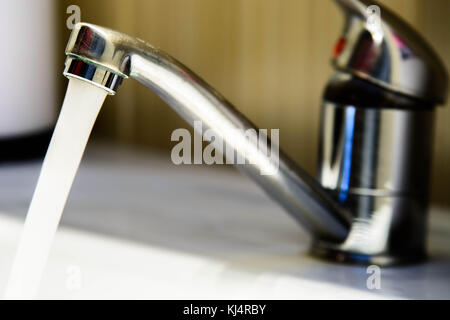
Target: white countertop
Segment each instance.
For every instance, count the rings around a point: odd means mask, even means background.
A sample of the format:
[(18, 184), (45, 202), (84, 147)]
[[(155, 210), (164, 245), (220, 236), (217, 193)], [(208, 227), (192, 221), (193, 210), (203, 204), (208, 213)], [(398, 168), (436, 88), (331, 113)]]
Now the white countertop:
[[(58, 230), (41, 287), (39, 298), (116, 298), (255, 299), (317, 299), (450, 298), (450, 212), (436, 208), (431, 209), (429, 245), (430, 260), (423, 264), (381, 269), (381, 290), (369, 290), (366, 286), (367, 275), (365, 267), (336, 264), (316, 259), (307, 255), (309, 237), (284, 211), (249, 180), (232, 170), (202, 166), (174, 166), (168, 156), (93, 146), (88, 149), (76, 179), (64, 214), (62, 227)], [(0, 167), (0, 294), (3, 292), (23, 221), (40, 169), (39, 161)]]

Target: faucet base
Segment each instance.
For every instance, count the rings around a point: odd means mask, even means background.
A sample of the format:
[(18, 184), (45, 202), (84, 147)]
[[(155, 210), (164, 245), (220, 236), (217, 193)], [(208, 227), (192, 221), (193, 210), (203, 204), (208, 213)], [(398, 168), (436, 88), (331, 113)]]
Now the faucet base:
[(419, 263), (426, 260), (427, 256), (425, 252), (415, 252), (407, 255), (385, 254), (387, 253), (375, 254), (367, 254), (349, 251), (342, 249), (340, 244), (317, 240), (313, 242), (310, 253), (311, 252), (312, 255), (319, 258), (341, 263), (357, 264), (362, 265), (367, 265), (390, 266)]

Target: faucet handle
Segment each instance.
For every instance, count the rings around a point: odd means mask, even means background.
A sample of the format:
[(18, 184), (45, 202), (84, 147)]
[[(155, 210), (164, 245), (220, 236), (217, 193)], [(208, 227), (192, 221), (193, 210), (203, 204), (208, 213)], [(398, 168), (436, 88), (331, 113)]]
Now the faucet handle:
[(432, 103), (444, 103), (447, 97), (448, 77), (444, 65), (427, 42), (410, 26), (399, 17), (386, 8), (377, 4), (372, 6), (373, 1), (365, 0), (335, 0), (345, 14), (346, 24), (342, 35), (335, 48), (333, 62), (335, 68), (361, 78), (388, 90)]

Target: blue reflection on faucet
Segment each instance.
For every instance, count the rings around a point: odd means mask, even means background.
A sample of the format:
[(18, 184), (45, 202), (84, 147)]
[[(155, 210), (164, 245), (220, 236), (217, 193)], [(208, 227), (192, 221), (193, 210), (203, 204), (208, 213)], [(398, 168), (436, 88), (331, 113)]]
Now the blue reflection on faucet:
[(354, 130), (355, 120), (355, 114), (356, 110), (354, 106), (350, 106), (346, 108), (345, 117), (345, 137), (343, 167), (343, 172), (340, 189), (339, 200), (342, 203), (346, 201), (348, 193), (350, 177), (352, 157), (352, 151)]

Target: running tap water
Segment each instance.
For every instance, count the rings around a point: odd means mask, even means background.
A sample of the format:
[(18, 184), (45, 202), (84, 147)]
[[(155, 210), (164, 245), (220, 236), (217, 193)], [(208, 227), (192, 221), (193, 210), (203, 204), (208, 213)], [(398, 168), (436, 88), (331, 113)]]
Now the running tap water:
[[(346, 23), (333, 58), (335, 73), (324, 90), (317, 179), (310, 176), (280, 151), (277, 174), (261, 176), (261, 165), (272, 166), (270, 160), (238, 166), (313, 235), (312, 253), (335, 260), (384, 265), (416, 261), (425, 258), (426, 215), (434, 114), (437, 105), (444, 102), (447, 96), (448, 78), (444, 66), (429, 45), (409, 26), (389, 10), (379, 4), (380, 20), (375, 29), (372, 22), (374, 2), (365, 0), (335, 0), (345, 15)], [(8, 296), (34, 294), (68, 193), (95, 118), (107, 93), (115, 94), (123, 79), (133, 78), (155, 92), (191, 125), (198, 121), (221, 137), (227, 147), (245, 159), (246, 150), (254, 150), (256, 159), (267, 157), (255, 144), (254, 140), (241, 139), (244, 144), (223, 133), (257, 128), (221, 95), (193, 72), (167, 54), (139, 39), (97, 25), (78, 23), (73, 30), (66, 48), (67, 59), (64, 74), (71, 80), (65, 102), (49, 149), (29, 212), (8, 288)]]
[(108, 91), (72, 77), (69, 82), (63, 105), (46, 155), (44, 160), (39, 178), (28, 212), (6, 290), (6, 298), (19, 298), (26, 299), (35, 297), (51, 246), (55, 234), (73, 181), (94, 123)]

